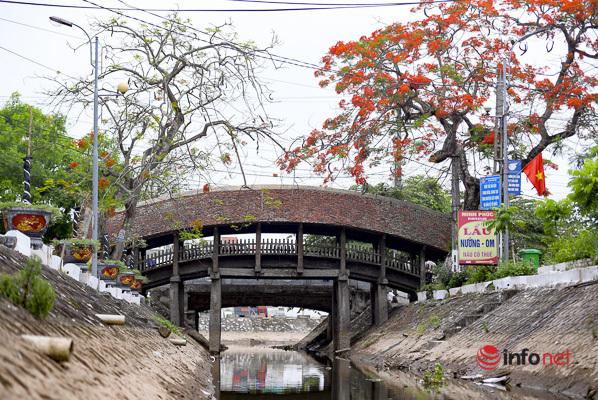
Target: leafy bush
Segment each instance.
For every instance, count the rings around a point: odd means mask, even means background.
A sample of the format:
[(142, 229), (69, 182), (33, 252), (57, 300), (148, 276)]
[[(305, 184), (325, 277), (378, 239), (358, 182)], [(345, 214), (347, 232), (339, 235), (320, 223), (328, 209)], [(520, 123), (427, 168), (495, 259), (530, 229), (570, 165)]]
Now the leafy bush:
[(556, 263), (572, 261), (580, 259), (589, 258), (596, 261), (598, 258), (598, 230), (592, 229), (582, 231), (577, 235), (562, 237), (550, 244), (548, 250), (547, 258)]
[(423, 377), (423, 384), (425, 389), (434, 391), (438, 389), (444, 385), (445, 379), (443, 375), (444, 371), (443, 367), (439, 363), (435, 363), (435, 365), (433, 369), (424, 372)]
[(471, 284), (483, 282), (488, 281), (494, 279), (492, 278), (494, 271), (494, 267), (486, 265), (474, 265), (466, 267), (466, 274), (467, 278), (466, 280), (466, 284)]
[(451, 278), (453, 274), (452, 268), (450, 264), (445, 262), (446, 263), (439, 264), (433, 267), (432, 270), (434, 277), (434, 282), (441, 284), (443, 289), (447, 287)]
[(23, 269), (16, 273), (11, 275), (4, 274), (0, 275), (0, 294), (6, 297), (14, 304), (25, 307), (31, 314), (37, 317), (46, 317), (52, 309), (55, 301), (55, 293), (53, 288), (50, 283), (41, 277), (41, 262), (37, 259), (29, 259)]
[(93, 246), (96, 250), (100, 248), (100, 243), (98, 240), (88, 239), (67, 239), (59, 241), (55, 243), (64, 244), (74, 248), (78, 247)]
[(510, 276), (514, 276), (535, 275), (537, 271), (533, 265), (529, 263), (525, 262), (507, 262), (500, 265), (492, 275), (492, 279), (498, 279)]
[(425, 291), (442, 290), (447, 288), (442, 284), (443, 283), (438, 282), (436, 283), (429, 283), (422, 286), (421, 285), (420, 291)]
[(465, 272), (456, 272), (451, 274), (451, 276), (448, 282), (447, 288), (451, 288), (463, 286), (466, 283), (467, 279), (467, 273)]

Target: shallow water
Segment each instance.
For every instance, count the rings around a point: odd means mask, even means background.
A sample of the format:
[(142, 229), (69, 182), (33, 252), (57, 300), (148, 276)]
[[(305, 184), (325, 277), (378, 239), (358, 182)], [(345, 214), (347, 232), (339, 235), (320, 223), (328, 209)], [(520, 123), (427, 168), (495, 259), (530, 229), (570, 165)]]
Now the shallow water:
[(398, 399), (407, 397), (392, 397), (383, 382), (369, 379), (357, 369), (352, 367), (348, 361), (338, 360), (332, 366), (321, 363), (305, 353), (270, 349), (245, 349), (241, 351), (228, 351), (222, 354), (220, 361), (219, 382), (220, 391), (218, 399), (223, 400), (265, 400), (316, 399), (334, 400)]
[(406, 374), (393, 380), (390, 384), (375, 377), (369, 377), (354, 366), (347, 360), (337, 359), (334, 363), (320, 362), (307, 354), (299, 352), (255, 347), (231, 348), (214, 361), (212, 371), (217, 398), (221, 400), (354, 400), (422, 400), (438, 398), (471, 399), (548, 399), (562, 398), (544, 393), (532, 393), (515, 388), (512, 392), (480, 386), (457, 380), (448, 381), (441, 389), (441, 394), (423, 390), (418, 383), (416, 377)]

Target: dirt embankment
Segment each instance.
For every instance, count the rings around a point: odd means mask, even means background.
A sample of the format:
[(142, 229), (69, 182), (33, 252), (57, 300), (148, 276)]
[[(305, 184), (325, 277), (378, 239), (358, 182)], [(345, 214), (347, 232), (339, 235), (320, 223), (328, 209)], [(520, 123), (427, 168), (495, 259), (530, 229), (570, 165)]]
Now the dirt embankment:
[[(132, 305), (98, 292), (55, 271), (44, 267), (43, 276), (51, 282), (57, 293), (54, 309), (46, 319), (38, 320), (21, 308), (0, 297), (0, 398), (4, 400), (21, 399), (168, 399), (207, 399), (212, 397), (213, 390), (211, 382), (210, 361), (206, 351), (190, 339), (186, 346), (178, 347), (158, 335), (152, 319), (154, 314), (149, 307)], [(20, 338), (22, 334), (71, 337), (74, 341), (74, 348), (69, 362), (58, 363), (41, 354)], [(0, 272), (11, 273), (17, 271), (26, 259), (12, 251), (0, 246)], [(95, 317), (95, 313), (108, 314), (122, 314), (126, 316), (126, 324), (122, 326), (105, 326)]]
[[(486, 376), (496, 376), (504, 371), (510, 373), (512, 386), (543, 390), (575, 398), (598, 398), (598, 290), (598, 284), (586, 286), (531, 290), (514, 293), (491, 293), (480, 295), (469, 295), (400, 307), (383, 326), (371, 329), (353, 348), (354, 357), (371, 365), (386, 374), (398, 376), (405, 371), (420, 373), (431, 368), (438, 361), (451, 376), (482, 374)], [(493, 345), (499, 350), (501, 358), (496, 369), (492, 371), (484, 371), (478, 366), (477, 353), (484, 345)], [(525, 365), (516, 365), (516, 358), (512, 358), (514, 365), (503, 365), (503, 349), (511, 353), (518, 353), (527, 348), (529, 353), (538, 353), (542, 359), (538, 365), (530, 365), (528, 357)], [(544, 353), (566, 353), (571, 354), (567, 365), (543, 365)]]

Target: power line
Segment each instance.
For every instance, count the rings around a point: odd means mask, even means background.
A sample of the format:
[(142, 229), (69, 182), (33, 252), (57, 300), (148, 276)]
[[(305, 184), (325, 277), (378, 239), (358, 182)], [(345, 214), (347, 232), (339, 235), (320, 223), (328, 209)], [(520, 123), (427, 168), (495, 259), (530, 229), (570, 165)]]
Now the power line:
[[(252, 56), (270, 61), (274, 61), (299, 67), (306, 68), (311, 70), (320, 68), (317, 65), (299, 60), (270, 53), (266, 53), (269, 55), (263, 55), (256, 51)], [(234, 46), (238, 51), (243, 52), (238, 44), (228, 40), (198, 29), (192, 26), (176, 21), (172, 21), (167, 18), (151, 12), (147, 10), (139, 8), (135, 8), (132, 10), (145, 12), (153, 16), (166, 20), (200, 33), (211, 38), (214, 37), (220, 40), (224, 43)], [(162, 30), (162, 26), (150, 22), (141, 18), (132, 16), (124, 13), (117, 8), (106, 7), (89, 0), (81, 0), (96, 7), (116, 14), (121, 16)], [(205, 43), (212, 44), (211, 41), (180, 32), (180, 35), (194, 40), (198, 40)]]
[[(353, 5), (345, 3), (344, 5), (325, 5), (326, 3), (319, 5), (316, 3), (304, 3), (314, 5), (301, 7), (271, 8), (246, 8), (242, 9), (236, 8), (207, 8), (201, 9), (197, 8), (177, 9), (160, 8), (146, 9), (146, 11), (161, 12), (271, 12), (304, 11), (334, 10), (343, 9), (356, 9), (419, 5), (421, 1), (412, 1), (408, 2), (382, 3), (374, 3), (370, 4), (364, 3), (360, 3), (360, 5)], [(74, 9), (85, 9), (96, 10), (104, 7), (90, 6), (82, 6), (63, 4), (53, 4), (11, 0), (0, 0), (0, 3), (35, 6)], [(458, 0), (433, 0), (425, 4), (445, 3), (454, 2)], [(119, 7), (112, 10), (125, 11), (135, 11), (136, 9), (132, 7)], [(284, 4), (286, 3), (271, 2), (270, 4)], [(288, 2), (288, 6), (294, 3)], [(296, 3), (298, 6), (302, 3)]]
[(66, 74), (57, 69), (55, 69), (39, 62), (23, 55), (12, 50), (6, 48), (2, 46), (0, 46), (0, 50), (3, 50), (23, 59), (39, 66), (45, 68), (54, 72), (58, 74), (61, 74), (69, 78), (77, 80), (78, 79), (74, 77)]
[(76, 39), (82, 39), (82, 37), (77, 36), (64, 33), (32, 25), (0, 17), (0, 21), (1, 20), (18, 25), (34, 29), (59, 35)]

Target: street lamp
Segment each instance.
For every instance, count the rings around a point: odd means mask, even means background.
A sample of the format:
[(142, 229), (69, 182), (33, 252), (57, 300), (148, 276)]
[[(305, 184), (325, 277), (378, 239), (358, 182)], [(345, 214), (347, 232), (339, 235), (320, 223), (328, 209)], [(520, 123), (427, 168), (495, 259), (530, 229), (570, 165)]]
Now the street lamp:
[[(98, 182), (99, 178), (98, 165), (98, 110), (99, 106), (98, 87), (98, 68), (99, 41), (97, 36), (94, 37), (95, 57), (92, 56), (92, 39), (85, 29), (78, 25), (70, 21), (54, 16), (48, 18), (54, 22), (69, 27), (75, 26), (85, 33), (88, 39), (90, 46), (90, 62), (94, 70), (93, 124), (92, 168), (92, 239), (98, 241), (99, 214), (98, 197)], [(97, 261), (97, 252), (93, 252), (92, 259), (92, 276), (98, 276)], [(117, 94), (124, 95), (128, 90), (128, 85), (125, 83), (119, 83), (117, 89)]]
[[(98, 240), (98, 225), (99, 220), (98, 201), (98, 111), (98, 67), (99, 41), (97, 36), (95, 36), (95, 57), (92, 57), (92, 39), (85, 29), (78, 25), (70, 21), (54, 16), (49, 17), (49, 20), (68, 27), (76, 27), (83, 31), (87, 37), (90, 45), (90, 62), (94, 70), (93, 122), (93, 136), (92, 159), (92, 240)], [(93, 252), (92, 259), (92, 276), (97, 276), (97, 252)]]

